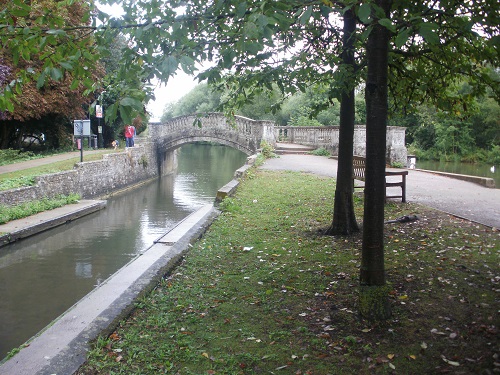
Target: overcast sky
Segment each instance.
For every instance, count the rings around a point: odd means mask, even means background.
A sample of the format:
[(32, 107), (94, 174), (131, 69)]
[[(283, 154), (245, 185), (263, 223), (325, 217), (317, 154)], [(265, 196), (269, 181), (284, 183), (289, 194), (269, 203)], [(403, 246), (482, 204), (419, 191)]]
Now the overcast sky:
[(175, 76), (169, 79), (167, 86), (163, 84), (156, 87), (155, 92), (156, 101), (148, 103), (147, 109), (152, 115), (153, 118), (158, 119), (160, 118), (167, 103), (172, 103), (176, 102), (194, 88), (199, 83), (192, 77), (179, 70)]

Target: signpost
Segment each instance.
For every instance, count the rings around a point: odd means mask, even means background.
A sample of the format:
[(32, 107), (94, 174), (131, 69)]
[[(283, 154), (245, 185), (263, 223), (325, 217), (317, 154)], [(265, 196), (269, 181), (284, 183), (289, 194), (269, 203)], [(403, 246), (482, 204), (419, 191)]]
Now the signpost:
[(96, 109), (96, 117), (98, 120), (98, 129), (99, 143), (99, 147), (102, 148), (104, 147), (103, 126), (101, 126), (101, 118), (103, 118), (103, 113), (102, 98), (103, 94), (107, 91), (102, 91), (98, 99), (98, 103), (102, 103), (100, 104), (96, 104), (95, 111)]
[[(89, 137), (90, 137), (90, 120), (74, 120), (74, 136), (80, 139), (80, 152), (81, 160), (79, 161), (83, 162), (83, 137)], [(89, 138), (89, 142), (90, 142), (90, 138)]]

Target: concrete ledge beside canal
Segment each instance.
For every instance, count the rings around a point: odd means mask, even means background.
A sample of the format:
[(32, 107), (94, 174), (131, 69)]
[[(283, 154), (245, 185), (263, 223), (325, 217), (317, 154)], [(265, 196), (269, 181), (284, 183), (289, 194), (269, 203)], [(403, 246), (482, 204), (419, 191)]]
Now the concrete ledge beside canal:
[(204, 206), (190, 215), (159, 239), (153, 245), (122, 268), (77, 303), (31, 340), (17, 354), (0, 365), (0, 374), (7, 375), (62, 374), (72, 374), (84, 363), (90, 342), (102, 334), (111, 333), (119, 321), (128, 315), (133, 308), (133, 303), (137, 298), (151, 290), (163, 276), (175, 267), (189, 247), (191, 241), (198, 239), (205, 231), (219, 213), (211, 204)]
[(71, 221), (98, 211), (106, 207), (106, 201), (102, 200), (81, 200), (74, 204), (69, 204), (52, 210), (46, 211), (21, 219), (11, 221), (5, 224), (0, 225), (0, 247), (4, 246), (16, 241), (50, 229), (64, 224)]
[(415, 169), (422, 172), (431, 173), (444, 176), (461, 180), (470, 182), (475, 183), (488, 188), (496, 188), (495, 180), (492, 178), (475, 176), (459, 174), (446, 172), (435, 171), (420, 169)]

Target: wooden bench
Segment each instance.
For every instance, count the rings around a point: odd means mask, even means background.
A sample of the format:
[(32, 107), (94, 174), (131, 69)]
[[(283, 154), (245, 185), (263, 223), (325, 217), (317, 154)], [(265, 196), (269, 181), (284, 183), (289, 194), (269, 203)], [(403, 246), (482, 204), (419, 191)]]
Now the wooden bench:
[[(408, 174), (408, 170), (402, 170), (391, 168), (385, 170), (385, 180), (386, 178), (385, 186), (386, 190), (385, 199), (394, 198), (401, 198), (403, 203), (407, 202), (406, 201), (406, 177)], [(364, 186), (355, 186), (354, 181), (355, 180), (365, 181), (365, 166), (366, 158), (359, 156), (353, 156), (353, 183), (354, 188), (364, 188)], [(401, 195), (387, 195), (387, 187), (401, 187)], [(395, 181), (390, 177), (401, 178)], [(388, 181), (388, 177), (390, 178)]]

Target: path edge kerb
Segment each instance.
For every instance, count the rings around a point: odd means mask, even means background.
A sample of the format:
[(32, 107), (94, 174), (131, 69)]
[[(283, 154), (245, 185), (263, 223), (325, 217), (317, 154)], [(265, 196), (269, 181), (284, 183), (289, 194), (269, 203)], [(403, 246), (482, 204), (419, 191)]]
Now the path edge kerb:
[[(113, 304), (99, 315), (92, 323), (90, 327), (75, 338), (65, 350), (51, 360), (48, 366), (41, 370), (40, 374), (54, 373), (61, 374), (73, 374), (86, 361), (90, 342), (94, 340), (99, 336), (109, 336), (123, 319), (130, 315), (135, 308), (135, 302), (152, 291), (165, 276), (170, 274), (174, 271), (188, 251), (192, 243), (201, 238), (220, 212), (213, 207), (202, 217), (172, 246), (169, 251), (156, 262), (151, 265)], [(165, 246), (157, 242), (148, 249), (157, 246)]]
[(460, 174), (452, 173), (448, 172), (434, 171), (422, 169), (414, 169), (417, 171), (435, 174), (448, 177), (470, 182), (475, 183), (488, 188), (496, 188), (495, 180), (492, 178), (476, 176)]

